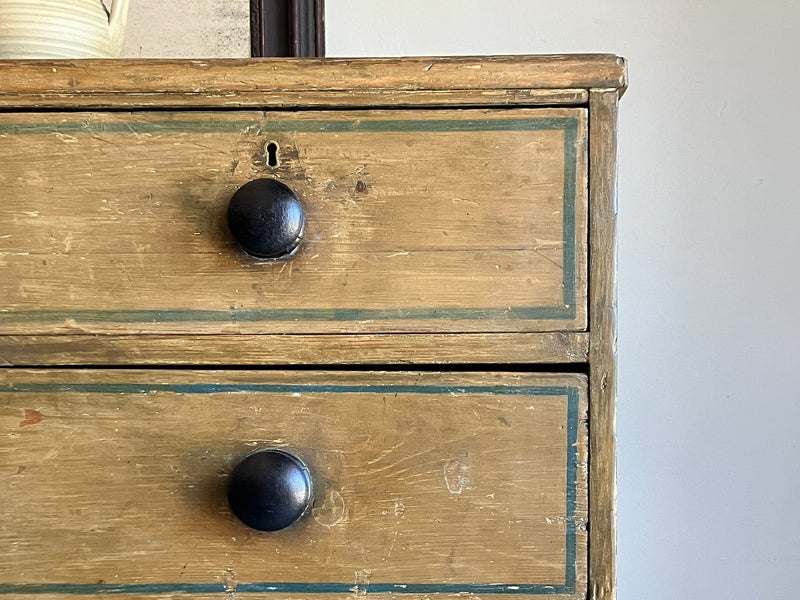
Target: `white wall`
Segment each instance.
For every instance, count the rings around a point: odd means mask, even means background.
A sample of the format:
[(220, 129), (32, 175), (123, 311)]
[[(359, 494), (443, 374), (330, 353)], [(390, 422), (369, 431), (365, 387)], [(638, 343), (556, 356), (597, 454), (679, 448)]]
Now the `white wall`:
[(131, 0), (123, 56), (133, 58), (171, 58), (250, 57), (249, 0), (181, 0), (166, 2), (159, 0)]
[(619, 477), (619, 596), (621, 600), (735, 599), (793, 598), (797, 593), (793, 576), (800, 567), (800, 541), (793, 530), (800, 498), (800, 432), (800, 333), (797, 310), (800, 300), (800, 199), (797, 191), (800, 121), (797, 112), (800, 8), (797, 2), (721, 0), (626, 1), (426, 0), (330, 0), (326, 3), (329, 56), (595, 52), (614, 52), (630, 59), (631, 87), (621, 102), (619, 206), (619, 385), (618, 423)]

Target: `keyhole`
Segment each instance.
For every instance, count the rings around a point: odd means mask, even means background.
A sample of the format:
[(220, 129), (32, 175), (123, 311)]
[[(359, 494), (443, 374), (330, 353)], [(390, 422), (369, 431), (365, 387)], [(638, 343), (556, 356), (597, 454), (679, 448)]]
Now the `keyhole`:
[(273, 168), (279, 166), (279, 161), (278, 156), (279, 146), (277, 142), (273, 141), (269, 141), (266, 146), (267, 160), (268, 166)]

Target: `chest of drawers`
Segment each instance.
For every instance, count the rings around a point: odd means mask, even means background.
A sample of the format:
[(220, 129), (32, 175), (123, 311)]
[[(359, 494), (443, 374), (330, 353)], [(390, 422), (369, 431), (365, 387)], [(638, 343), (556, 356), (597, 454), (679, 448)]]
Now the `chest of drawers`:
[[(626, 84), (625, 61), (609, 55), (428, 59), (0, 62), (0, 177), (5, 197), (0, 209), (0, 358), (3, 362), (0, 413), (5, 435), (0, 450), (5, 489), (0, 525), (0, 596), (178, 597), (507, 596), (604, 599), (614, 595), (614, 209), (616, 103)], [(279, 531), (259, 531), (246, 514), (282, 513), (288, 502), (298, 510)], [(259, 259), (245, 237), (269, 244), (288, 231), (280, 259)], [(258, 191), (241, 219), (229, 205), (255, 182), (279, 193)], [(245, 466), (263, 458), (283, 460), (289, 471), (260, 466), (255, 476), (243, 474)]]

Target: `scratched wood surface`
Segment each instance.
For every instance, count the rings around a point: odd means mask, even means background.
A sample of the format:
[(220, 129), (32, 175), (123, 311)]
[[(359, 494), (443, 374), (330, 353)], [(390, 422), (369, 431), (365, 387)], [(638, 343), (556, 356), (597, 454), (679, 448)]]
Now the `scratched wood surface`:
[[(586, 323), (587, 168), (585, 109), (476, 110), (264, 113), (254, 111), (101, 113), (7, 113), (0, 116), (0, 183), (5, 191), (0, 213), (0, 263), (6, 275), (0, 280), (0, 333), (255, 333), (466, 332), (584, 330)], [(307, 214), (306, 240), (296, 256), (281, 262), (258, 262), (240, 252), (227, 229), (225, 215), (228, 199), (239, 186), (256, 177), (273, 177), (288, 183), (300, 196)], [(279, 143), (279, 167), (267, 166), (263, 149), (269, 140)]]
[[(277, 574), (295, 574), (289, 559), (266, 559), (290, 547), (315, 564), (327, 551), (330, 564), (303, 571), (341, 576), (348, 596), (398, 597), (379, 586), (397, 573), (440, 584), (504, 580), (568, 573), (553, 527), (575, 527), (575, 592), (556, 585), (533, 590), (555, 597), (615, 598), (615, 515), (614, 428), (615, 378), (614, 217), (617, 101), (627, 85), (626, 61), (610, 55), (579, 56), (217, 61), (0, 61), (0, 107), (39, 110), (0, 115), (0, 181), (7, 190), (0, 214), (0, 365), (166, 364), (252, 365), (426, 363), (587, 363), (590, 407), (587, 435), (586, 383), (581, 376), (395, 374), (137, 371), (3, 371), (3, 384), (138, 382), (140, 390), (0, 392), (0, 420), (9, 432), (0, 449), (10, 500), (1, 512), (0, 552), (10, 557), (0, 571), (0, 597), (23, 596), (63, 600), (66, 582), (90, 586), (67, 591), (100, 599), (167, 598), (309, 598), (298, 589), (255, 589), (275, 563)], [(275, 176), (303, 189), (324, 235), (344, 241), (346, 253), (379, 240), (382, 263), (358, 292), (378, 303), (405, 302), (417, 283), (416, 271), (402, 290), (382, 281), (398, 268), (399, 250), (375, 229), (457, 205), (465, 186), (507, 186), (513, 213), (491, 214), (490, 204), (452, 215), (452, 240), (428, 236), (431, 220), (403, 230), (404, 239), (436, 241), (418, 279), (447, 297), (446, 282), (457, 276), (435, 254), (468, 247), (509, 254), (515, 247), (496, 245), (506, 215), (518, 237), (520, 224), (558, 223), (553, 200), (559, 142), (541, 138), (556, 131), (358, 131), (271, 130), (258, 126), (288, 118), (306, 122), (322, 117), (345, 120), (413, 120), (578, 115), (576, 145), (576, 311), (574, 320), (534, 319), (504, 330), (519, 315), (485, 312), (472, 318), (402, 319), (390, 334), (361, 313), (353, 323), (319, 320), (305, 326), (290, 319), (273, 328), (247, 320), (253, 297), (268, 311), (296, 301), (281, 278), (310, 280), (311, 253), (299, 272), (263, 274), (270, 269), (225, 257), (235, 246), (218, 217), (233, 188), (255, 176)], [(326, 464), (323, 491), (335, 490), (348, 504), (341, 521), (327, 528), (318, 519), (337, 515), (340, 504), (318, 494), (317, 512), (295, 531), (315, 534), (307, 543), (267, 540), (259, 534), (228, 535), (226, 526), (239, 526), (224, 506), (224, 483), (233, 461), (255, 443), (294, 444), (252, 418), (257, 409), (278, 425), (288, 396), (260, 393), (173, 394), (152, 383), (275, 382), (382, 384), (417, 382), (435, 385), (574, 385), (580, 387), (574, 511), (570, 518), (554, 481), (568, 473), (563, 445), (560, 476), (555, 467), (554, 427), (566, 427), (563, 396), (535, 397), (538, 408), (519, 418), (520, 395), (398, 394), (408, 405), (377, 413), (373, 396), (301, 394), (289, 410), (299, 424), (290, 431)], [(225, 307), (197, 330), (180, 314), (143, 309), (121, 326), (114, 298), (187, 300), (192, 311), (209, 297), (208, 278), (232, 265), (243, 285), (227, 291)], [(526, 288), (531, 265), (509, 260), (498, 293)], [(437, 177), (446, 172), (432, 206), (401, 176)], [(551, 179), (523, 179), (490, 145), (523, 166), (543, 158)], [(281, 166), (271, 171), (264, 162), (263, 143), (270, 138), (281, 142)], [(485, 500), (474, 494), (504, 477), (518, 488)], [(479, 449), (465, 471), (452, 462), (462, 442)], [(545, 496), (523, 496), (539, 478), (524, 475), (547, 467)], [(446, 472), (470, 475), (461, 495), (447, 492)], [(217, 128), (201, 134), (179, 128), (200, 115)], [(86, 110), (181, 107), (182, 112), (86, 112)], [(492, 279), (484, 270), (460, 281), (469, 287)], [(520, 524), (503, 521), (504, 508), (526, 515)], [(156, 263), (161, 286), (142, 283)], [(166, 201), (165, 176), (182, 191)], [(429, 513), (442, 509), (448, 518), (430, 527)], [(172, 132), (151, 128), (164, 117), (174, 122)], [(496, 473), (485, 479), (487, 457), (496, 458)], [(586, 169), (590, 161), (590, 210), (586, 206)], [(363, 282), (364, 272), (353, 266), (344, 274)], [(229, 123), (251, 119), (256, 128), (232, 128)], [(376, 197), (391, 182), (392, 203)], [(329, 107), (348, 111), (306, 113), (306, 109)], [(191, 548), (185, 545), (203, 535), (214, 538)], [(131, 245), (149, 229), (148, 246)], [(130, 587), (166, 581), (172, 588)], [(335, 304), (343, 296), (313, 292)], [(404, 501), (399, 524), (393, 501)], [(134, 117), (146, 130), (129, 131)], [(324, 246), (330, 239), (317, 236), (310, 243)], [(314, 596), (326, 600), (342, 595), (326, 592)], [(469, 305), (470, 290), (454, 308)], [(542, 550), (547, 558), (522, 562)], [(299, 430), (313, 421), (314, 435)], [(461, 266), (476, 259), (464, 251)], [(511, 426), (491, 422), (500, 414)], [(404, 594), (427, 597), (431, 589)], [(574, 107), (524, 109), (538, 105)]]
[(566, 103), (575, 104), (585, 103), (587, 90), (595, 88), (626, 88), (627, 68), (625, 59), (607, 54), (529, 56), (369, 58), (344, 59), (129, 60), (35, 61), (0, 61), (0, 107), (162, 107), (166, 106), (217, 107), (271, 107), (374, 106), (466, 104), (522, 105)]
[[(331, 596), (355, 591), (412, 595), (474, 591), (479, 584), (496, 586), (497, 593), (585, 597), (586, 587), (587, 429), (586, 377), (575, 374), (285, 372), (4, 369), (0, 385), (0, 423), (5, 433), (0, 446), (4, 511), (0, 512), (0, 593), (208, 592), (238, 585), (241, 593), (268, 584), (342, 585), (342, 590), (318, 590)], [(313, 511), (293, 527), (273, 535), (248, 529), (231, 515), (224, 496), (230, 471), (240, 458), (257, 447), (282, 447), (297, 453), (309, 465), (315, 486)]]

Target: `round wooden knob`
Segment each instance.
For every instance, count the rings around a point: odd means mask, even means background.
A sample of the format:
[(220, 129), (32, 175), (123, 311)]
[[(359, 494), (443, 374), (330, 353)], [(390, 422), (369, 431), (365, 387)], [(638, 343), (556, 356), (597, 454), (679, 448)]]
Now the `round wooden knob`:
[(246, 253), (258, 258), (272, 259), (284, 257), (292, 254), (301, 242), (305, 223), (305, 216), (300, 202), (297, 196), (288, 186), (274, 179), (258, 179), (246, 183), (235, 192), (230, 201), (228, 208), (228, 225), (235, 239)]
[(231, 508), (235, 515), (248, 526), (261, 531), (276, 531), (286, 528), (302, 516), (309, 504), (311, 496), (311, 478), (305, 465), (295, 456), (282, 450), (271, 449), (257, 451), (245, 457), (232, 473), (228, 493), (228, 500)]

